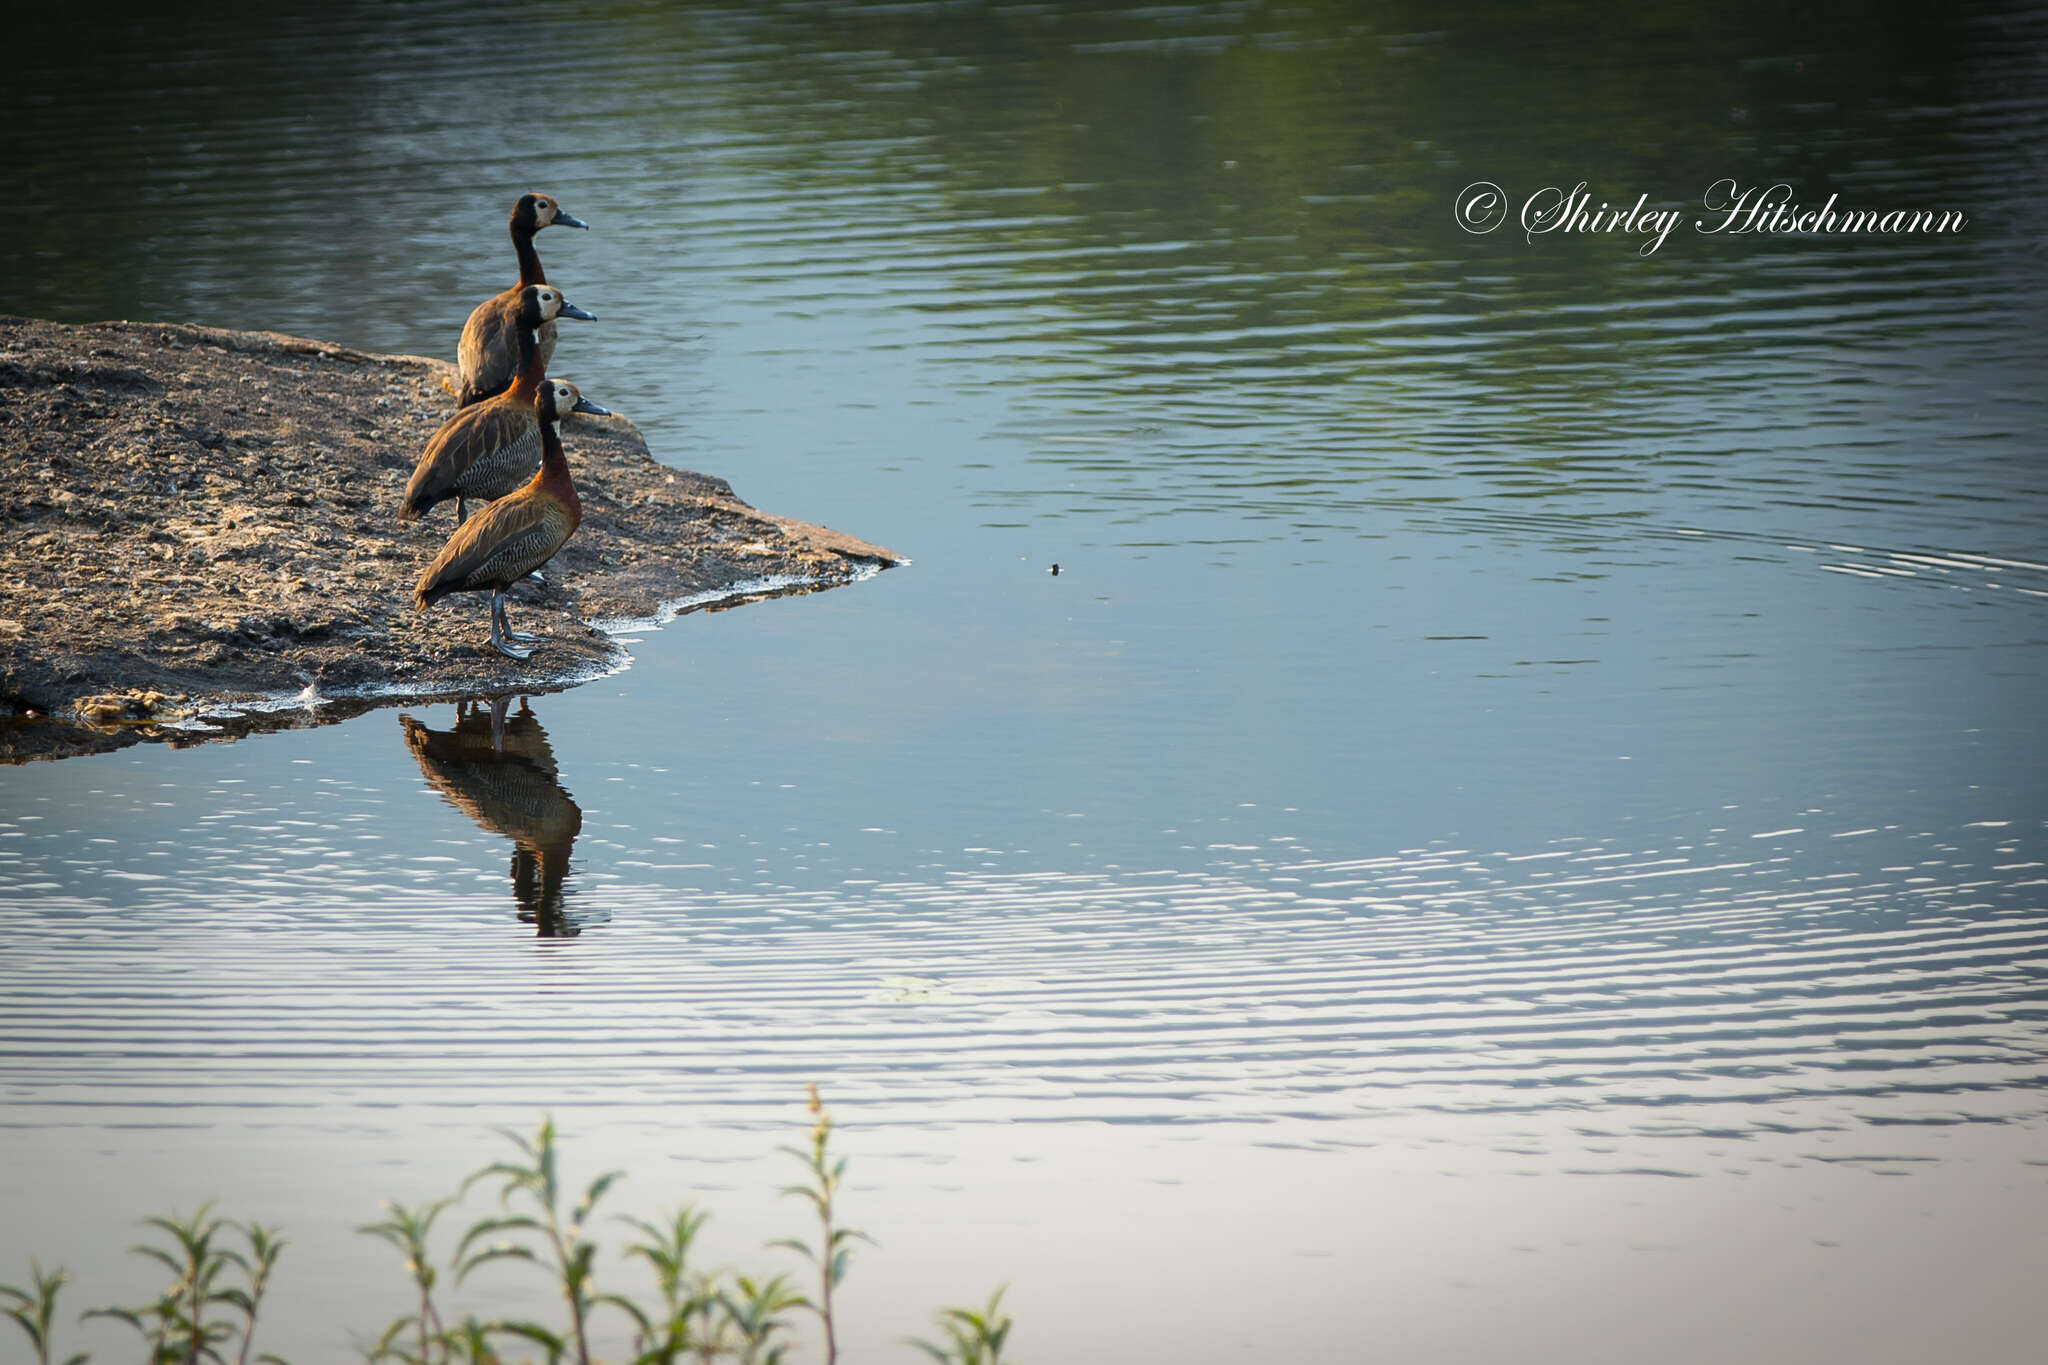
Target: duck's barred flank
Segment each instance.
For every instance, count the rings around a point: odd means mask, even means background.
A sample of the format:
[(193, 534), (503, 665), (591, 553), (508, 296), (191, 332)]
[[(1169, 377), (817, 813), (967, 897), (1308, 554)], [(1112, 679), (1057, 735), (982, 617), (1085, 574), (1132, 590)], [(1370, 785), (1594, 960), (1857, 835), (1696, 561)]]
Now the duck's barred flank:
[[(492, 594), (490, 644), (514, 659), (527, 657), (511, 645), (512, 634), (505, 620), (505, 590), (548, 562), (568, 539), (581, 521), (581, 506), (556, 428), (560, 416), (555, 385), (542, 383), (534, 407), (542, 443), (541, 467), (525, 485), (462, 523), (420, 577), (413, 592), (416, 611), (454, 593), (489, 590)], [(522, 343), (532, 345), (532, 328), (525, 328)]]
[[(525, 286), (519, 291), (520, 311), (513, 334), (522, 359), (518, 377), (510, 389), (483, 402), (461, 409), (438, 430), (422, 451), (401, 500), (400, 520), (413, 521), (446, 499), (487, 501), (507, 496), (528, 480), (541, 465), (542, 443), (535, 403), (541, 388), (551, 382), (544, 379), (545, 358), (536, 344), (538, 327), (566, 306), (558, 290), (545, 286)], [(574, 385), (553, 380), (559, 412), (583, 411), (602, 414), (607, 411), (583, 400)]]

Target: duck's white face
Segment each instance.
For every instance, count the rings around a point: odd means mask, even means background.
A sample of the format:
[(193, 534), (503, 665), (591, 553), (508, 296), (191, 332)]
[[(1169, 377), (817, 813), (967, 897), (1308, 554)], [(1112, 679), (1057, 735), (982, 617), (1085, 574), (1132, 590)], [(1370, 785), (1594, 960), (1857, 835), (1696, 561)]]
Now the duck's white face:
[(574, 384), (567, 381), (554, 380), (549, 382), (553, 397), (555, 411), (561, 419), (569, 416), (580, 400), (580, 392)]
[(558, 317), (562, 306), (563, 300), (559, 292), (549, 287), (541, 286), (535, 290), (542, 321), (550, 321)]
[(543, 195), (535, 195), (535, 223), (537, 228), (548, 226), (555, 221), (558, 213), (558, 207), (552, 199)]

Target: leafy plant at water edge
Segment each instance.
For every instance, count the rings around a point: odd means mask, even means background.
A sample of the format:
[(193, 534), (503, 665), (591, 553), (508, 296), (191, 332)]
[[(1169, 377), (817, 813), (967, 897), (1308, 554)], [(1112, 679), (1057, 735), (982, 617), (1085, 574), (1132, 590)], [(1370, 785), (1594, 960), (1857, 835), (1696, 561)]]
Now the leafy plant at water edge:
[[(6, 1307), (0, 1309), (28, 1335), (35, 1349), (38, 1365), (52, 1365), (52, 1330), (58, 1293), (71, 1278), (62, 1269), (44, 1273), (39, 1263), (31, 1259), (31, 1289), (26, 1291), (9, 1285), (0, 1285), (0, 1299), (6, 1300)], [(66, 1358), (62, 1365), (81, 1365), (89, 1358), (83, 1352)]]
[(947, 1340), (940, 1344), (913, 1338), (912, 1343), (942, 1365), (1001, 1365), (1001, 1352), (1012, 1326), (1013, 1319), (999, 1309), (1004, 1290), (998, 1289), (980, 1312), (958, 1308), (944, 1309), (935, 1317)]
[[(356, 1231), (387, 1241), (402, 1252), (420, 1299), (415, 1314), (395, 1320), (368, 1354), (371, 1361), (398, 1360), (407, 1365), (431, 1365), (449, 1360), (451, 1344), (432, 1298), (439, 1276), (426, 1246), (434, 1221), (454, 1200), (444, 1199), (431, 1202), (416, 1211), (394, 1202), (386, 1202), (387, 1217), (381, 1222), (359, 1227)], [(417, 1353), (407, 1353), (399, 1343), (400, 1336), (416, 1332)]]
[(796, 1306), (810, 1307), (820, 1317), (825, 1343), (825, 1365), (836, 1365), (837, 1353), (832, 1294), (845, 1275), (853, 1241), (873, 1241), (860, 1231), (836, 1226), (835, 1201), (847, 1167), (845, 1158), (832, 1159), (828, 1151), (832, 1123), (814, 1083), (809, 1086), (808, 1108), (814, 1119), (810, 1149), (782, 1148), (805, 1165), (810, 1182), (783, 1187), (782, 1195), (804, 1197), (812, 1205), (820, 1224), (820, 1242), (815, 1248), (797, 1238), (780, 1239), (770, 1245), (791, 1248), (809, 1259), (819, 1272), (820, 1288), (818, 1301), (799, 1300)]
[[(280, 1229), (248, 1224), (241, 1228), (251, 1247), (248, 1260), (227, 1252), (248, 1275), (247, 1294), (234, 1290), (226, 1291), (225, 1300), (242, 1310), (245, 1316), (242, 1344), (237, 1365), (247, 1365), (261, 1301), (278, 1258), (286, 1244), (279, 1235)], [(274, 1361), (278, 1358), (266, 1353), (259, 1361)]]
[(661, 1305), (653, 1316), (622, 1296), (608, 1295), (604, 1299), (628, 1314), (637, 1324), (634, 1365), (671, 1365), (695, 1351), (703, 1361), (713, 1360), (727, 1348), (726, 1332), (716, 1313), (722, 1308), (715, 1277), (691, 1271), (688, 1253), (708, 1215), (686, 1206), (674, 1212), (666, 1225), (624, 1215), (621, 1220), (639, 1232), (645, 1240), (628, 1244), (624, 1254), (645, 1260), (654, 1272)]
[[(171, 1248), (144, 1244), (131, 1248), (132, 1253), (160, 1262), (175, 1278), (154, 1303), (134, 1308), (108, 1307), (89, 1311), (84, 1317), (109, 1317), (129, 1324), (145, 1339), (150, 1365), (199, 1365), (203, 1362), (223, 1363), (229, 1358), (223, 1348), (239, 1338), (238, 1365), (248, 1364), (263, 1293), (285, 1244), (274, 1229), (209, 1217), (211, 1204), (201, 1205), (189, 1218), (151, 1217), (143, 1223), (169, 1236)], [(248, 1246), (246, 1254), (220, 1242), (229, 1230), (240, 1234)], [(230, 1272), (240, 1272), (241, 1285), (224, 1282)], [(255, 1359), (282, 1365), (278, 1357), (267, 1353)], [(239, 1324), (222, 1309), (239, 1316)]]
[(740, 1336), (736, 1356), (741, 1365), (779, 1365), (789, 1348), (775, 1339), (789, 1330), (785, 1314), (791, 1309), (806, 1306), (809, 1302), (790, 1285), (786, 1276), (779, 1274), (758, 1283), (746, 1276), (737, 1274), (732, 1277), (737, 1293), (720, 1293), (719, 1300), (727, 1321)]
[[(533, 1141), (507, 1131), (520, 1159), (491, 1162), (466, 1178), (460, 1192), (496, 1179), (503, 1212), (474, 1222), (460, 1235), (449, 1263), (457, 1284), (493, 1260), (521, 1260), (543, 1267), (559, 1285), (569, 1319), (565, 1332), (531, 1321), (464, 1318), (448, 1326), (436, 1297), (445, 1282), (428, 1246), (437, 1221), (462, 1195), (413, 1208), (388, 1203), (384, 1220), (358, 1228), (401, 1252), (418, 1302), (363, 1350), (371, 1365), (504, 1365), (499, 1343), (508, 1339), (540, 1347), (549, 1365), (590, 1365), (589, 1326), (594, 1310), (610, 1306), (630, 1319), (635, 1329), (631, 1365), (783, 1365), (792, 1349), (791, 1313), (808, 1309), (820, 1318), (826, 1365), (837, 1365), (833, 1294), (845, 1277), (851, 1244), (866, 1234), (839, 1225), (837, 1200), (848, 1163), (830, 1153), (832, 1123), (813, 1085), (808, 1099), (813, 1131), (808, 1149), (784, 1148), (804, 1163), (809, 1180), (781, 1191), (807, 1199), (820, 1221), (817, 1246), (792, 1238), (771, 1243), (801, 1252), (819, 1271), (819, 1298), (813, 1303), (783, 1273), (764, 1278), (696, 1269), (689, 1258), (707, 1215), (686, 1205), (661, 1222), (622, 1217), (639, 1236), (624, 1248), (625, 1258), (643, 1260), (653, 1272), (658, 1299), (650, 1308), (595, 1286), (596, 1244), (585, 1231), (596, 1206), (621, 1173), (610, 1172), (592, 1181), (565, 1216), (554, 1122), (545, 1119)], [(83, 1315), (124, 1321), (144, 1338), (147, 1365), (249, 1365), (260, 1306), (285, 1243), (275, 1229), (212, 1217), (209, 1203), (190, 1215), (145, 1219), (168, 1243), (130, 1249), (170, 1270), (173, 1282), (149, 1305), (95, 1309)], [(945, 1365), (998, 1365), (1012, 1320), (1000, 1311), (1000, 1290), (981, 1313), (951, 1308), (938, 1315), (947, 1343), (914, 1343)], [(87, 1365), (85, 1352), (54, 1360), (52, 1336), (58, 1294), (70, 1277), (32, 1262), (29, 1290), (0, 1284), (0, 1309), (30, 1336), (38, 1365)], [(284, 1365), (266, 1353), (254, 1362)]]
[[(525, 1260), (550, 1269), (558, 1281), (570, 1313), (572, 1336), (568, 1343), (534, 1323), (501, 1323), (503, 1331), (523, 1336), (548, 1348), (550, 1361), (559, 1360), (573, 1344), (573, 1359), (580, 1365), (591, 1365), (586, 1332), (590, 1311), (598, 1300), (592, 1282), (597, 1245), (583, 1237), (584, 1226), (601, 1197), (624, 1172), (609, 1172), (593, 1180), (565, 1222), (562, 1217), (555, 1130), (551, 1117), (544, 1122), (532, 1143), (507, 1130), (504, 1135), (518, 1146), (527, 1164), (497, 1161), (470, 1175), (463, 1188), (491, 1179), (501, 1179), (500, 1204), (509, 1209), (515, 1194), (539, 1209), (539, 1214), (514, 1214), (477, 1221), (463, 1234), (455, 1253), (458, 1284), (483, 1264), (502, 1259)], [(536, 1235), (542, 1245), (538, 1252), (526, 1241), (485, 1241), (506, 1233)]]

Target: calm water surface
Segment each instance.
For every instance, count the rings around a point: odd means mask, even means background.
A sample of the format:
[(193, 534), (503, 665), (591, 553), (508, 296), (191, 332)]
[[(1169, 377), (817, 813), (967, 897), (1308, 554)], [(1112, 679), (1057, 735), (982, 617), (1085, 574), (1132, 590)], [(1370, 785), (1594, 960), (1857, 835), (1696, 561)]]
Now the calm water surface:
[[(492, 1153), (489, 1126), (557, 1115), (580, 1171), (628, 1166), (634, 1208), (704, 1199), (714, 1256), (762, 1266), (797, 1212), (773, 1197), (813, 1079), (843, 1119), (854, 1218), (880, 1236), (847, 1283), (849, 1359), (895, 1359), (931, 1308), (1010, 1283), (1020, 1359), (1067, 1360), (2013, 1361), (2038, 1352), (2048, 1252), (2047, 462), (2046, 13), (2021, 9), (1789, 16), (1777, 6), (1449, 18), (1435, 6), (621, 6), (533, 9), (478, 27), (451, 5), (163, 23), (29, 18), (6, 110), (28, 162), (0, 251), (0, 309), (61, 318), (170, 318), (445, 355), (471, 304), (512, 276), (502, 217), (520, 189), (545, 186), (595, 230), (539, 239), (552, 278), (601, 320), (565, 327), (555, 370), (639, 421), (663, 459), (726, 476), (749, 501), (890, 544), (915, 562), (846, 590), (685, 617), (640, 635), (627, 673), (505, 709), (423, 706), (250, 741), (0, 770), (0, 1279), (34, 1254), (79, 1272), (76, 1308), (140, 1293), (132, 1221), (213, 1196), (292, 1235), (269, 1346), (321, 1360), (403, 1308), (399, 1267), (350, 1231), (386, 1198), (427, 1199)], [(1450, 204), (1477, 179), (1688, 210), (1722, 177), (1861, 206), (1962, 210), (1962, 235), (1830, 240), (1676, 233), (1647, 258), (1637, 236), (1465, 235)]]

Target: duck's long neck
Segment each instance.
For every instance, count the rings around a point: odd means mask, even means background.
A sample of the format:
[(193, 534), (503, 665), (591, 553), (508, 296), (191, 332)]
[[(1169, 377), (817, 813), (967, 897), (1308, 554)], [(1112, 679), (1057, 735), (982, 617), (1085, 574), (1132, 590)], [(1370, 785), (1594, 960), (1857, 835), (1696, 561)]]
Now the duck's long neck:
[(544, 415), (539, 418), (543, 443), (543, 457), (541, 467), (536, 476), (536, 481), (542, 488), (565, 504), (573, 524), (580, 520), (580, 501), (577, 495), (563, 448), (554, 421)]
[(523, 223), (515, 219), (510, 227), (511, 235), (519, 263), (521, 286), (544, 285), (547, 281), (533, 242), (537, 228), (530, 224)]
[(511, 389), (523, 404), (531, 404), (544, 377), (545, 357), (540, 346), (536, 325), (529, 325), (522, 316), (515, 329), (518, 349), (519, 366)]

